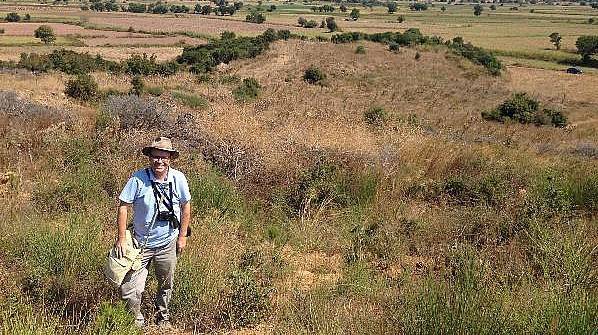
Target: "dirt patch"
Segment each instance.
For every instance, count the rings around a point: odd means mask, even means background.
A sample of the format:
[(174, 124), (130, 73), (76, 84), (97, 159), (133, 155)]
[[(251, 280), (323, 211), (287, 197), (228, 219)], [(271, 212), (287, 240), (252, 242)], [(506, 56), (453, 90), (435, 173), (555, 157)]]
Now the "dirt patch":
[(157, 32), (176, 32), (189, 31), (209, 35), (218, 35), (225, 31), (254, 35), (259, 34), (269, 28), (276, 29), (289, 29), (296, 32), (306, 30), (301, 28), (282, 24), (271, 24), (267, 23), (261, 24), (254, 24), (230, 19), (210, 18), (192, 16), (188, 16), (184, 18), (169, 17), (161, 16), (157, 20), (155, 16), (141, 16), (129, 17), (100, 15), (89, 17), (89, 23), (102, 26), (125, 28), (132, 27), (137, 30)]
[(322, 284), (334, 284), (341, 276), (342, 257), (338, 254), (328, 255), (322, 252), (299, 253), (293, 250), (289, 247), (285, 247), (283, 254), (285, 259), (293, 270), (287, 278), (285, 285), (288, 289), (293, 288), (306, 291)]

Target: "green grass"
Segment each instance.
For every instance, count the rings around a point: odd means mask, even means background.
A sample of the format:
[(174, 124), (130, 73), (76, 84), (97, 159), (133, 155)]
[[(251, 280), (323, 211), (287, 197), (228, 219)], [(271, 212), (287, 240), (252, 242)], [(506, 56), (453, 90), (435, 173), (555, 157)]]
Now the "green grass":
[(184, 105), (191, 108), (198, 109), (205, 109), (209, 107), (209, 102), (202, 96), (184, 92), (176, 90), (171, 92), (172, 96), (178, 101)]

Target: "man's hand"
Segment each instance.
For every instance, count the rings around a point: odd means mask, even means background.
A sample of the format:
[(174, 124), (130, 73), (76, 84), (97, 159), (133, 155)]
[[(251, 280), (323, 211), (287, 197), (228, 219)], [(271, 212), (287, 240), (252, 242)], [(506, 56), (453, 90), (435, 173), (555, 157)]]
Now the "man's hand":
[(115, 253), (117, 258), (121, 258), (124, 256), (125, 248), (125, 241), (120, 239), (117, 239), (114, 246)]
[(177, 255), (180, 255), (182, 253), (186, 246), (187, 240), (186, 236), (179, 236), (177, 242), (177, 247), (176, 251)]

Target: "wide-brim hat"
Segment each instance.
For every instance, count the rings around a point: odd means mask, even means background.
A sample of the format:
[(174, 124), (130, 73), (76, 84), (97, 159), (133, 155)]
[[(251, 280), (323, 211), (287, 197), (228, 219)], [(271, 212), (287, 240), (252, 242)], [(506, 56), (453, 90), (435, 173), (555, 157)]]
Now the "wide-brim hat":
[(179, 157), (179, 152), (173, 148), (172, 143), (170, 139), (166, 137), (159, 137), (154, 139), (151, 145), (147, 146), (142, 149), (142, 153), (146, 156), (150, 156), (152, 148), (170, 153), (172, 159)]

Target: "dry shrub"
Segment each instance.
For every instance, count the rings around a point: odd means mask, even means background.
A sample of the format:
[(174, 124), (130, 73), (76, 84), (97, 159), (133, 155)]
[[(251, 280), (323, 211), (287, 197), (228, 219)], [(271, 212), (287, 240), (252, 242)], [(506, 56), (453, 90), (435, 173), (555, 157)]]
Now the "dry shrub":
[(168, 126), (168, 115), (170, 111), (168, 107), (158, 100), (153, 98), (146, 98), (131, 94), (132, 95), (114, 95), (107, 98), (104, 104), (103, 110), (109, 116), (118, 118), (120, 127), (125, 130), (134, 129), (145, 129), (158, 131), (162, 131)]
[(26, 133), (43, 129), (61, 122), (68, 122), (70, 119), (66, 111), (51, 107), (42, 105), (20, 97), (16, 92), (10, 91), (0, 91), (0, 118), (7, 121), (2, 123), (4, 130), (10, 129), (11, 130)]

